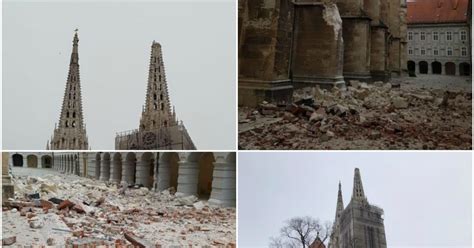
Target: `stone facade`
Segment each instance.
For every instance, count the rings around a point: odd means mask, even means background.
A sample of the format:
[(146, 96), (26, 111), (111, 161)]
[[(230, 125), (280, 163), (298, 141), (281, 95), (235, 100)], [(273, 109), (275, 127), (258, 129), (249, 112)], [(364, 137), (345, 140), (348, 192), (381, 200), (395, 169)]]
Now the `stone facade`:
[(388, 81), (392, 75), (401, 75), (406, 61), (404, 41), (406, 5), (398, 0), (348, 0), (344, 1), (332, 0), (254, 0), (239, 0), (238, 31), (239, 63), (239, 105), (254, 106), (263, 101), (286, 103), (291, 101), (293, 88), (298, 87), (318, 85), (325, 87), (343, 87), (346, 80), (355, 79), (368, 82), (381, 80)]
[(236, 154), (232, 152), (191, 152), (185, 153), (167, 152), (81, 152), (79, 153), (54, 153), (54, 159), (53, 169), (67, 173), (117, 184), (136, 185), (141, 185), (156, 191), (161, 191), (173, 187), (181, 195), (194, 195), (215, 205), (236, 206)]
[(7, 152), (2, 152), (2, 204), (7, 200), (14, 197), (14, 186), (12, 183), (10, 174), (9, 161), (9, 156)]
[(433, 0), (419, 0), (408, 2), (408, 13), (407, 17), (408, 25), (408, 59), (407, 66), (410, 72), (421, 74), (433, 74), (456, 75), (471, 76), (471, 30), (470, 24), (471, 16), (471, 6), (469, 0), (459, 0), (455, 1), (443, 0), (431, 1)]
[(346, 208), (344, 208), (342, 196), (341, 184), (339, 182), (339, 187), (335, 220), (333, 226), (333, 230), (330, 237), (329, 248), (387, 248), (383, 216), (384, 214), (383, 209), (369, 203), (365, 195), (359, 169), (355, 168), (354, 181), (352, 197), (350, 202)]
[(18, 167), (39, 168), (52, 168), (53, 162), (53, 152), (10, 152), (9, 155), (8, 166)]
[(71, 56), (68, 75), (64, 97), (60, 115), (59, 124), (55, 126), (53, 135), (50, 141), (47, 142), (46, 150), (85, 150), (89, 149), (87, 136), (85, 126), (83, 120), (82, 102), (79, 67), (78, 43), (79, 41), (78, 36), (76, 31), (73, 41), (73, 48)]
[(126, 150), (130, 149), (135, 150), (148, 150), (152, 149), (165, 150), (194, 150), (196, 149), (183, 123), (178, 121), (176, 115), (174, 107), (171, 108), (162, 53), (161, 45), (157, 42), (153, 41), (152, 45), (145, 105), (141, 115), (139, 129), (118, 133), (115, 140), (115, 149), (120, 150)]

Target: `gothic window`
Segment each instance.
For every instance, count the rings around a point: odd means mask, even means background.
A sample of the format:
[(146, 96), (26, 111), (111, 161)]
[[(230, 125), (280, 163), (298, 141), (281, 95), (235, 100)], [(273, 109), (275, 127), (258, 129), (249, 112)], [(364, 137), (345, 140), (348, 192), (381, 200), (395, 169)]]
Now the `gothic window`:
[(167, 121), (164, 121), (164, 126), (167, 127)]
[(161, 103), (161, 110), (164, 110), (164, 105), (165, 104)]
[(153, 97), (153, 98), (156, 102), (157, 99), (157, 96), (158, 95), (154, 94)]
[(72, 121), (72, 127), (75, 127), (76, 126), (76, 122), (74, 121)]
[(69, 123), (66, 119), (65, 123), (65, 127), (68, 127), (69, 125)]
[(159, 75), (159, 82), (163, 81), (161, 79), (161, 75)]
[(374, 228), (372, 227), (367, 227), (368, 240), (367, 245), (368, 243), (368, 248), (376, 248), (374, 233)]
[(160, 70), (161, 67), (158, 67), (158, 72), (161, 72), (161, 68)]
[(467, 56), (467, 48), (466, 47), (462, 47), (461, 50), (461, 55), (463, 56)]
[(160, 94), (160, 100), (163, 100), (163, 94)]
[(68, 98), (71, 99), (71, 94), (69, 92)]
[(408, 40), (411, 40), (409, 41), (413, 40), (413, 33), (412, 32), (408, 32)]
[(420, 40), (423, 40), (421, 41), (425, 40), (425, 32), (420, 32)]
[(160, 82), (160, 90), (162, 90), (162, 84)]
[(75, 118), (76, 116), (75, 112), (73, 112), (72, 117)]
[(433, 32), (433, 40), (436, 41), (439, 39), (438, 32)]
[(153, 105), (153, 109), (156, 110), (157, 110), (157, 104), (155, 102)]
[(75, 93), (73, 96), (74, 101), (76, 98), (75, 97)]
[(152, 123), (152, 127), (155, 127), (155, 121), (153, 119)]
[(460, 34), (461, 40), (462, 41), (466, 41), (467, 39), (467, 35), (466, 31), (461, 31), (461, 36)]
[(447, 41), (451, 41), (452, 39), (452, 32), (446, 32), (446, 39)]
[(66, 118), (69, 118), (69, 112), (66, 113)]

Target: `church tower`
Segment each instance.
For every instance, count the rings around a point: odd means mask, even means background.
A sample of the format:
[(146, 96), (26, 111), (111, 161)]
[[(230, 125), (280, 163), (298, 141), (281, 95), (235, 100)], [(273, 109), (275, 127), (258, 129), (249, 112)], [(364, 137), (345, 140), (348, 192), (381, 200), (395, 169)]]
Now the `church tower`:
[(145, 104), (142, 108), (142, 112), (138, 129), (117, 133), (115, 141), (115, 149), (118, 150), (154, 150), (195, 150), (196, 148), (185, 127), (182, 121), (178, 122), (174, 107), (171, 107), (163, 59), (161, 44), (153, 40), (151, 48), (151, 54), (149, 64)]
[(339, 185), (338, 199), (336, 213), (333, 230), (331, 236), (329, 246), (331, 248), (387, 248), (385, 233), (384, 222), (383, 217), (384, 213), (383, 209), (375, 205), (371, 205), (368, 201), (363, 188), (360, 171), (357, 167), (354, 172), (354, 180), (352, 196), (350, 202), (346, 208), (341, 210), (343, 207), (341, 186)]
[(55, 125), (54, 133), (51, 139), (49, 148), (53, 150), (88, 150), (88, 140), (83, 119), (80, 81), (79, 66), (78, 43), (79, 41), (77, 32), (77, 28), (73, 40), (73, 47), (70, 60), (69, 69), (65, 91), (58, 125)]
[(142, 111), (142, 115), (140, 122), (139, 131), (149, 131), (176, 125), (177, 123), (175, 118), (174, 107), (171, 111), (170, 100), (168, 94), (168, 89), (167, 85), (164, 65), (163, 61), (161, 45), (157, 42), (153, 41), (151, 49), (151, 54), (149, 66), (148, 83), (147, 88), (145, 105)]

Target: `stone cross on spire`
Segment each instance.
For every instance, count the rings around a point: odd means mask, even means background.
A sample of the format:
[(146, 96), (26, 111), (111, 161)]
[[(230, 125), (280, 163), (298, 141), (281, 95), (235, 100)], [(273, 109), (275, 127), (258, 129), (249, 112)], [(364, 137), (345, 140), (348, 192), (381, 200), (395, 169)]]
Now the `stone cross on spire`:
[(72, 150), (76, 149), (83, 150), (88, 150), (88, 142), (83, 118), (82, 103), (79, 66), (78, 44), (79, 40), (76, 28), (73, 40), (73, 47), (71, 55), (67, 80), (59, 122), (58, 126), (55, 128), (51, 142), (50, 147), (53, 150)]

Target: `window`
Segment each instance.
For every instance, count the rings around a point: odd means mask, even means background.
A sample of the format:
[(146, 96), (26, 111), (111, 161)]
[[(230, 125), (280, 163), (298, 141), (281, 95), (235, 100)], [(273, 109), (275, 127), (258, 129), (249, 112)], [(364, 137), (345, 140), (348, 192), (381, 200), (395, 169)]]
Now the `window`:
[(425, 55), (425, 49), (422, 48), (420, 51), (421, 56), (422, 55)]
[(69, 112), (66, 113), (66, 118), (69, 118)]
[(460, 36), (462, 41), (466, 41), (467, 39), (467, 35), (466, 31), (461, 31), (461, 36)]
[(161, 110), (164, 110), (164, 105), (165, 104), (161, 103)]
[(161, 75), (159, 75), (159, 82), (161, 82)]
[(412, 32), (408, 32), (408, 40), (413, 40), (413, 33)]
[(461, 50), (461, 55), (463, 56), (467, 56), (467, 48), (466, 47), (462, 47)]
[(439, 39), (438, 32), (433, 32), (433, 40), (436, 41)]
[(453, 55), (452, 48), (447, 48), (447, 56), (452, 56)]
[(425, 40), (425, 32), (420, 32), (420, 40)]
[(154, 94), (153, 97), (153, 98), (156, 102), (157, 99), (157, 96), (158, 95)]
[(75, 127), (76, 126), (76, 122), (74, 121), (72, 121), (72, 127)]
[(433, 51), (433, 55), (438, 56), (439, 54), (437, 49), (435, 48)]
[(75, 118), (76, 116), (75, 112), (73, 112), (72, 117)]
[(452, 39), (452, 32), (446, 32), (446, 39), (447, 41), (451, 41)]
[(413, 55), (413, 50), (411, 49), (409, 49), (408, 52), (409, 55)]

